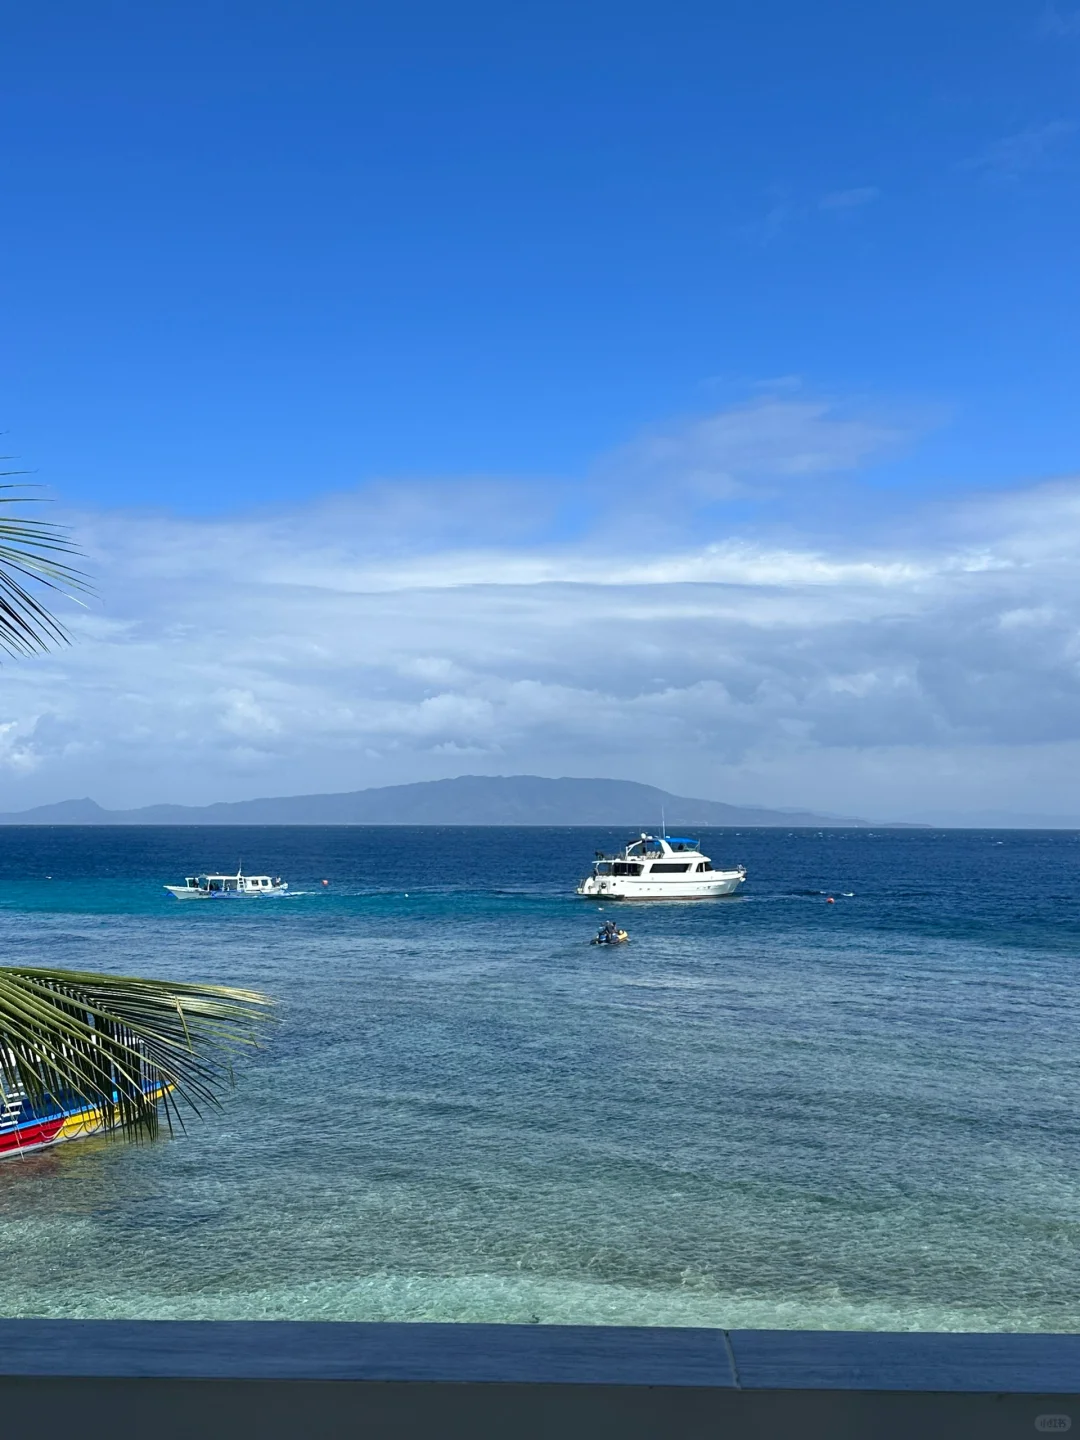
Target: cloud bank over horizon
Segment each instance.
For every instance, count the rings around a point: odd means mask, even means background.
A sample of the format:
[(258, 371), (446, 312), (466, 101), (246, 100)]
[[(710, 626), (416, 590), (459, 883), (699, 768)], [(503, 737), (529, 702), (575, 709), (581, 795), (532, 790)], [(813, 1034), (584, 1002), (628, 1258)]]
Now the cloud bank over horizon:
[(75, 517), (100, 598), (83, 612), (65, 611), (77, 644), (52, 658), (5, 664), (0, 712), (0, 764), (7, 810), (87, 793), (108, 807), (350, 789), (472, 772), (604, 775), (638, 779), (701, 797), (903, 820), (993, 810), (1080, 815), (1080, 476), (920, 504), (873, 481), (874, 466), (914, 439), (911, 423), (782, 391), (656, 430), (604, 457), (583, 479), (383, 481), (276, 510), (192, 519), (130, 509)]

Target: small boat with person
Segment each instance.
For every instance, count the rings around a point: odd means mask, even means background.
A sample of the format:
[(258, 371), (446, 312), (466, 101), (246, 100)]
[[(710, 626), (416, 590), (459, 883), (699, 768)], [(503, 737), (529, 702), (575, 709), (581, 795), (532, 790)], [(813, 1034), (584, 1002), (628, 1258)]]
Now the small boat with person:
[(596, 936), (589, 942), (593, 945), (607, 945), (627, 943), (630, 937), (627, 931), (618, 927), (613, 921), (606, 921), (600, 927)]
[(588, 898), (660, 900), (708, 898), (733, 894), (746, 878), (746, 871), (742, 864), (730, 869), (715, 869), (710, 858), (702, 853), (698, 840), (682, 837), (656, 836), (643, 833), (615, 856), (597, 851), (591, 874), (578, 883), (576, 894)]
[(178, 899), (202, 899), (279, 896), (288, 891), (288, 884), (282, 878), (265, 875), (244, 876), (241, 865), (235, 875), (213, 874), (186, 877), (184, 885), (164, 885), (166, 890)]

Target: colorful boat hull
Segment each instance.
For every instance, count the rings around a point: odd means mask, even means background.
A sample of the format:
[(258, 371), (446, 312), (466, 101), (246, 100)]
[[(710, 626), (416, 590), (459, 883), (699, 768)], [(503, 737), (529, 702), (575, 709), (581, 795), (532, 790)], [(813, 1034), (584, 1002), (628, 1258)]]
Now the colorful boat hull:
[[(36, 1106), (24, 1099), (20, 1105), (17, 1101), (0, 1110), (0, 1159), (31, 1153), (65, 1141), (103, 1133), (113, 1128), (102, 1108), (83, 1104)], [(164, 1086), (155, 1089), (155, 1099), (162, 1099)]]

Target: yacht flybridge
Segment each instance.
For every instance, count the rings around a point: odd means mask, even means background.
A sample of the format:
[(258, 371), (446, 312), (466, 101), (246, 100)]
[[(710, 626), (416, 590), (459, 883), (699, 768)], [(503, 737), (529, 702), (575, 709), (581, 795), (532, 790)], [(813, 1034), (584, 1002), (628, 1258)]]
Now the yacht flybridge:
[(576, 894), (591, 898), (656, 900), (661, 899), (695, 899), (733, 894), (746, 877), (745, 867), (741, 866), (727, 870), (714, 869), (710, 859), (701, 853), (699, 841), (687, 838), (649, 835), (643, 832), (638, 840), (631, 842), (617, 856), (597, 852), (591, 874), (580, 881)]
[(235, 875), (204, 875), (186, 877), (184, 885), (167, 885), (163, 887), (178, 899), (205, 899), (225, 897), (252, 897), (280, 895), (288, 891), (288, 884), (280, 878), (265, 875), (255, 876), (244, 876), (241, 867)]

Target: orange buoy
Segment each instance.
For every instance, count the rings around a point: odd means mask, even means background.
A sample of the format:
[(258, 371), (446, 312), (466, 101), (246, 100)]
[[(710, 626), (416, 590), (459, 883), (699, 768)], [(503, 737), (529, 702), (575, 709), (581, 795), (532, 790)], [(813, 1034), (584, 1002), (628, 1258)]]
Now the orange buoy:
[(835, 899), (831, 896), (827, 898), (826, 904), (830, 904), (835, 904)]

